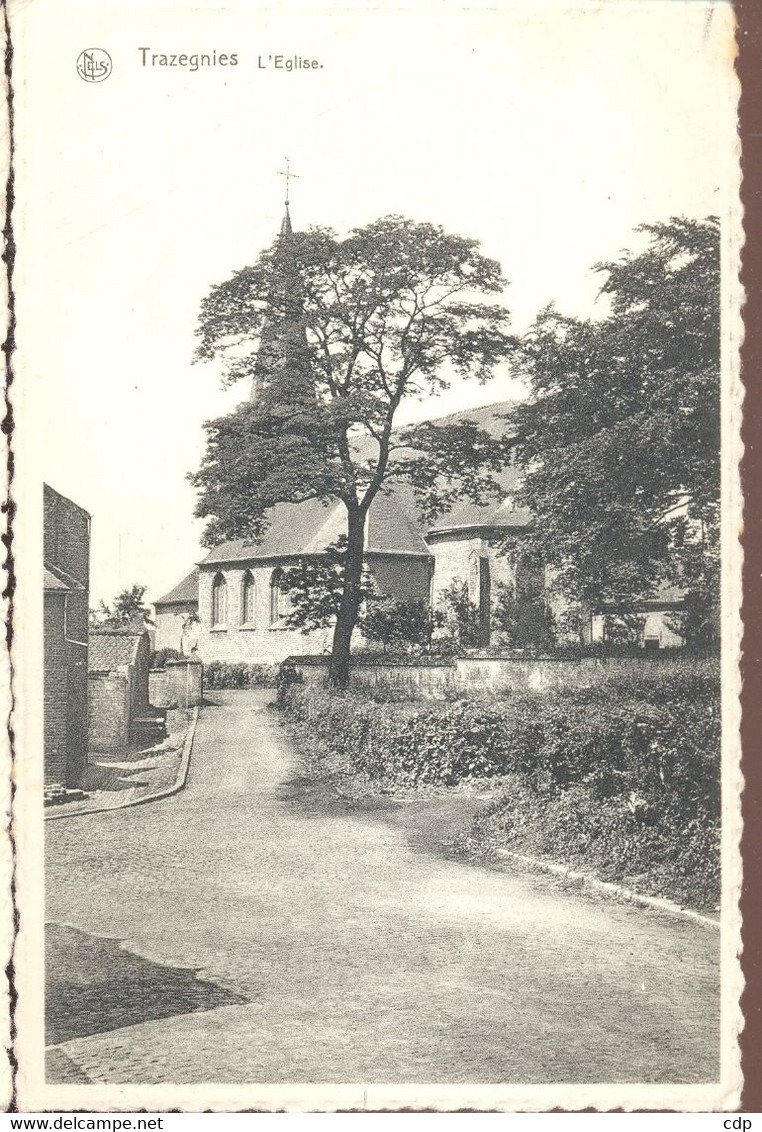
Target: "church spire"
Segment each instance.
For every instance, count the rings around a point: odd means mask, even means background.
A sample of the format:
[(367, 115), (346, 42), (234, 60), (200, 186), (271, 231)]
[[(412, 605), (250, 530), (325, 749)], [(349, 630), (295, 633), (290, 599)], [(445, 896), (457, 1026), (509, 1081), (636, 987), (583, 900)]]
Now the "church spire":
[(281, 235), (292, 235), (292, 229), (290, 213), (290, 181), (299, 176), (291, 171), (290, 160), (287, 156), (285, 171), (280, 171), (278, 175), (283, 176), (286, 181), (285, 206), (285, 212), (281, 227)]
[(273, 275), (268, 311), (262, 332), (253, 375), (250, 400), (261, 404), (280, 405), (284, 410), (306, 400), (314, 401), (315, 391), (310, 369), (309, 353), (304, 325), (302, 288), (295, 250), (295, 241), (290, 214), (289, 179), (294, 176), (287, 161), (287, 188), (284, 214), (279, 233), (274, 246), (272, 263)]

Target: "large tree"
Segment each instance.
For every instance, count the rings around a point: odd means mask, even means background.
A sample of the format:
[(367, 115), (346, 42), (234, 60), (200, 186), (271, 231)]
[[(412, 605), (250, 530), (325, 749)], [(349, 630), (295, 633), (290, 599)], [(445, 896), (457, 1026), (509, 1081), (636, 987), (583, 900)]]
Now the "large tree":
[(445, 389), (450, 375), (486, 381), (513, 347), (506, 330), (507, 314), (497, 298), (506, 286), (498, 264), (482, 255), (476, 240), (445, 233), (440, 227), (391, 216), (354, 231), (344, 240), (324, 228), (293, 234), (287, 217), (279, 240), (254, 263), (212, 289), (201, 307), (198, 359), (224, 358), (228, 380), (253, 379), (256, 396), (230, 414), (207, 423), (207, 452), (201, 467), (191, 478), (200, 490), (197, 515), (208, 518), (206, 541), (209, 546), (225, 538), (259, 539), (266, 528), (268, 509), (278, 503), (338, 497), (347, 511), (346, 543), (330, 670), (330, 680), (341, 687), (348, 682), (350, 645), (362, 598), (363, 557), (368, 512), (376, 496), (402, 478), (411, 481), (423, 507), (432, 515), (460, 493), (478, 501), (494, 490), (504, 454), (501, 442), (469, 422), (396, 430), (394, 420), (403, 401)]
[(521, 497), (534, 514), (531, 547), (558, 571), (559, 586), (589, 608), (610, 602), (626, 605), (663, 581), (682, 587), (706, 609), (716, 595), (720, 473), (720, 383), (719, 224), (712, 217), (702, 220), (675, 218), (666, 223), (643, 226), (647, 246), (595, 267), (603, 278), (601, 295), (608, 308), (603, 317), (584, 319), (565, 317), (552, 307), (543, 310), (522, 346), (532, 399), (518, 407), (513, 419), (517, 449), (526, 469)]

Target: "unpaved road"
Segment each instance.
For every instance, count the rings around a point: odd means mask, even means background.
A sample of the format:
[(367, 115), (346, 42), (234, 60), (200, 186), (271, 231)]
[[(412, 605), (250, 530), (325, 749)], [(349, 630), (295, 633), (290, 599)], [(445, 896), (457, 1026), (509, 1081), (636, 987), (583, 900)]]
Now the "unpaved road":
[(718, 1078), (718, 933), (708, 927), (625, 906), (598, 904), (557, 887), (545, 877), (488, 871), (410, 846), (398, 824), (340, 808), (299, 805), (298, 759), (266, 707), (271, 692), (219, 692), (200, 715), (187, 789), (171, 799), (141, 807), (47, 824), (48, 1076), (49, 1081), (166, 1082), (618, 1082), (712, 1081)]

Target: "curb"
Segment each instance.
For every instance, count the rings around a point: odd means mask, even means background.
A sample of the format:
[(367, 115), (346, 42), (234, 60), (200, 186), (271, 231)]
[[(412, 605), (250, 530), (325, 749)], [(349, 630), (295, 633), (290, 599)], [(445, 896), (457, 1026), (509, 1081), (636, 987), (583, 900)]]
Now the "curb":
[(45, 815), (46, 821), (90, 816), (92, 814), (99, 814), (112, 812), (145, 804), (163, 799), (179, 793), (185, 786), (188, 774), (193, 743), (200, 710), (198, 706), (193, 709), (193, 713), (184, 743), (176, 779), (172, 784), (147, 795), (129, 800), (114, 806), (102, 807), (66, 813), (55, 812)]
[(519, 854), (505, 849), (498, 848), (494, 851), (496, 856), (506, 859), (510, 859), (574, 881), (580, 882), (585, 886), (608, 895), (620, 897), (638, 905), (695, 921), (719, 930), (721, 926), (720, 921), (683, 907), (667, 899), (643, 895), (618, 884), (606, 882), (556, 863)]

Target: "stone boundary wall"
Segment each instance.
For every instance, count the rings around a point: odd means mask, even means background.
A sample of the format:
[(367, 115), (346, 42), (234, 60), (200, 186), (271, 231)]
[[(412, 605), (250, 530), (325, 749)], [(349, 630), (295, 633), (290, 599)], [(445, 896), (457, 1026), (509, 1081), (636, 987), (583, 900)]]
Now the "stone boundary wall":
[(149, 674), (149, 703), (156, 707), (192, 707), (201, 705), (203, 698), (203, 665), (199, 659), (190, 659), (186, 661), (167, 661), (164, 668), (151, 670)]
[[(649, 656), (558, 658), (491, 657), (467, 657), (427, 664), (375, 661), (371, 663), (355, 660), (352, 665), (351, 680), (353, 684), (435, 699), (449, 694), (532, 690), (537, 691), (562, 687), (588, 687), (610, 677), (618, 678), (662, 671), (666, 675), (678, 669), (684, 673), (711, 663), (707, 658), (687, 656), (675, 650), (675, 656), (664, 655), (656, 659)], [(292, 656), (289, 661), (307, 684), (319, 684), (326, 680), (328, 658)]]

